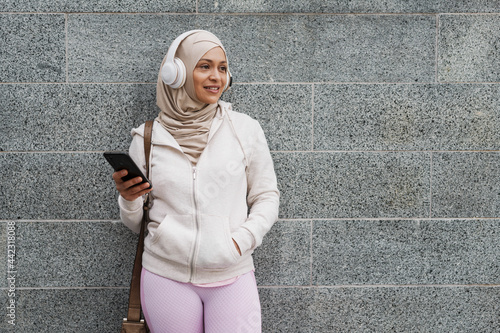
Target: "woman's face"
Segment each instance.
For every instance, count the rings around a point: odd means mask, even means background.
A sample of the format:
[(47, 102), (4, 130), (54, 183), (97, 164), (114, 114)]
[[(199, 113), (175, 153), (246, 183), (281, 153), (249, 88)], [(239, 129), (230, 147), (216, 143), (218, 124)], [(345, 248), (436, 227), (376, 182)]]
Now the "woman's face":
[(216, 47), (205, 53), (197, 63), (193, 72), (193, 79), (196, 96), (201, 103), (212, 104), (217, 103), (222, 93), (227, 81), (227, 63), (225, 54), (221, 47)]

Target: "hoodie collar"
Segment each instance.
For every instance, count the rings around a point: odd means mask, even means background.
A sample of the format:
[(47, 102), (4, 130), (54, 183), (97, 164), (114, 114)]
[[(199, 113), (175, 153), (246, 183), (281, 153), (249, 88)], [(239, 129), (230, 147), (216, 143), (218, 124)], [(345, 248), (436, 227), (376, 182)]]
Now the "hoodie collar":
[[(182, 151), (182, 149), (178, 143), (172, 135), (156, 120), (153, 127), (152, 143), (158, 145), (167, 145)], [(215, 116), (212, 122), (208, 140), (209, 141), (217, 131), (219, 129), (225, 118), (229, 116), (230, 111), (232, 111), (232, 105), (229, 103), (223, 101), (219, 101), (219, 106)], [(132, 134), (138, 134), (144, 137), (144, 125), (137, 128), (132, 130)]]

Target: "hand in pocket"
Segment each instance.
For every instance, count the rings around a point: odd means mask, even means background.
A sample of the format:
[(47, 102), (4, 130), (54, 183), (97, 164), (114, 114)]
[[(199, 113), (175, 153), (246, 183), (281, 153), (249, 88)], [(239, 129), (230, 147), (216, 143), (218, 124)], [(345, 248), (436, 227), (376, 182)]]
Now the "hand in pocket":
[(240, 256), (242, 255), (241, 252), (241, 251), (237, 243), (234, 239), (232, 239), (235, 246)]

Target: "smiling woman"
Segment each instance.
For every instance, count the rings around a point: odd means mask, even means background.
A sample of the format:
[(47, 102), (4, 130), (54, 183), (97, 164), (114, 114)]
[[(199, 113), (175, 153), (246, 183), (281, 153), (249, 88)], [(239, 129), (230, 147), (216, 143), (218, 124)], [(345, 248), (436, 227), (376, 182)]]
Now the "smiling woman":
[(193, 79), (197, 98), (202, 102), (209, 104), (217, 103), (228, 80), (227, 77), (227, 64), (225, 52), (220, 47), (216, 47), (207, 52), (203, 56), (198, 62), (193, 72)]
[[(231, 77), (226, 52), (219, 39), (208, 31), (196, 30), (182, 34), (172, 44), (162, 63), (157, 83), (157, 102), (160, 112), (153, 126), (149, 176), (153, 189), (149, 190), (136, 183), (134, 179), (124, 182), (120, 179), (126, 174), (120, 170), (112, 176), (120, 193), (119, 202), (122, 222), (134, 231), (138, 231), (143, 213), (141, 196), (151, 191), (154, 203), (149, 210), (148, 234), (145, 238), (141, 278), (141, 305), (151, 332), (188, 332), (192, 333), (261, 332), (261, 308), (254, 274), (253, 253), (278, 217), (279, 194), (272, 159), (262, 130), (258, 122), (243, 114), (233, 111), (231, 105), (220, 100), (221, 94), (230, 87)], [(133, 138), (129, 153), (145, 175), (144, 136), (144, 125), (132, 130)]]

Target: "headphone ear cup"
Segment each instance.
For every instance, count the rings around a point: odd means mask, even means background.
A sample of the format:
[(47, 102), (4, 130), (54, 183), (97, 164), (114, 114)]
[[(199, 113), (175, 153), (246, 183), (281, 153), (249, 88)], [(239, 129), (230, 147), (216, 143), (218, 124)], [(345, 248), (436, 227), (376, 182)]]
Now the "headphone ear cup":
[(177, 72), (175, 64), (171, 62), (165, 62), (161, 70), (161, 77), (163, 82), (168, 85), (172, 84), (175, 80), (177, 76)]
[(182, 87), (185, 83), (186, 79), (186, 68), (183, 62), (178, 58), (174, 58), (174, 62), (177, 70), (177, 77), (175, 81), (170, 85), (173, 89), (177, 89)]
[(230, 88), (232, 84), (232, 77), (229, 71), (228, 71), (226, 75), (226, 83), (224, 87), (223, 92), (227, 91)]
[(166, 62), (163, 66), (161, 72), (162, 81), (173, 89), (177, 89), (183, 86), (186, 80), (186, 69), (184, 63), (178, 58), (174, 58), (174, 62)]

